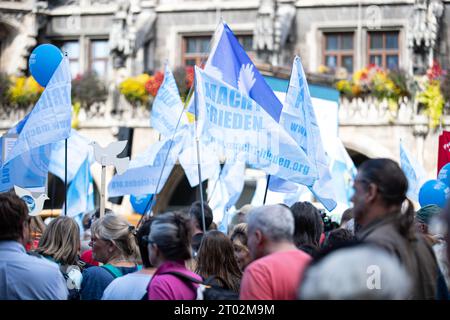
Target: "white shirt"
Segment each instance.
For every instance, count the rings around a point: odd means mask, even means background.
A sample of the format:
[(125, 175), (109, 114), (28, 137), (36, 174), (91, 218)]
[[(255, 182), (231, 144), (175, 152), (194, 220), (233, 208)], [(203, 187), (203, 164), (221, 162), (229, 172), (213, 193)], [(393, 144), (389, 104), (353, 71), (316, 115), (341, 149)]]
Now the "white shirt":
[(124, 276), (117, 278), (110, 283), (103, 293), (102, 300), (141, 300), (146, 293), (148, 285), (151, 279), (152, 275), (143, 273), (131, 273)]

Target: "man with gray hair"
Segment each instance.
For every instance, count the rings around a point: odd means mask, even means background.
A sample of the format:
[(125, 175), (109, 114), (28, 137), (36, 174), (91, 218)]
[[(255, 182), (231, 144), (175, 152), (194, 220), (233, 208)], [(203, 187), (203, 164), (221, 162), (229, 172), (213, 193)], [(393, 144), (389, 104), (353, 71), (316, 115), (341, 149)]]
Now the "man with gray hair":
[(310, 256), (302, 251), (297, 249), (293, 242), (294, 226), (294, 219), (292, 213), (288, 208), (281, 205), (273, 205), (267, 206), (259, 207), (250, 211), (247, 219), (248, 225), (248, 245), (253, 262), (245, 269), (241, 285), (240, 296), (240, 300), (294, 300), (296, 297), (296, 290), (300, 283), (304, 270), (311, 260)]

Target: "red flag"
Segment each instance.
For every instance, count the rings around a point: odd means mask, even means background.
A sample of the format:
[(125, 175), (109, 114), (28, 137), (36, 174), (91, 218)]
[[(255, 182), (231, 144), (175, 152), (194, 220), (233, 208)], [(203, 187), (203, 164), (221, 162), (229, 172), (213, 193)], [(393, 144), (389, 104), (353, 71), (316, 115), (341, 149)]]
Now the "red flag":
[(448, 131), (443, 131), (439, 138), (438, 160), (438, 168), (437, 172), (439, 173), (439, 172), (443, 166), (450, 162), (450, 132)]

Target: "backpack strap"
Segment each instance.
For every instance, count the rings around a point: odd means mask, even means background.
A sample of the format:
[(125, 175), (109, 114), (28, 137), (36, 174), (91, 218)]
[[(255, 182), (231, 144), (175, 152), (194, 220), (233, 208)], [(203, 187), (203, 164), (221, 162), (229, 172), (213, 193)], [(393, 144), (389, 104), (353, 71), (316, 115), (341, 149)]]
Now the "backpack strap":
[(118, 268), (110, 264), (106, 264), (101, 266), (101, 268), (102, 268), (108, 272), (112, 275), (114, 279), (119, 277), (123, 276), (123, 275), (122, 271)]
[(169, 271), (167, 272), (162, 273), (159, 275), (168, 274), (173, 275), (177, 277), (182, 280), (187, 281), (198, 284), (203, 284), (203, 281), (196, 279), (190, 276), (180, 272), (176, 271)]

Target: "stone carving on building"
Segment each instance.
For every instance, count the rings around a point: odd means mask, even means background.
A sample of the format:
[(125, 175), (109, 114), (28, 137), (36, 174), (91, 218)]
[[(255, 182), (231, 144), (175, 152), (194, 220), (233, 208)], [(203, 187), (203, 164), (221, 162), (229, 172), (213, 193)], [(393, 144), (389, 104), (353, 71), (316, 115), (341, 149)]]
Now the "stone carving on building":
[(295, 16), (295, 6), (292, 4), (287, 4), (279, 5), (276, 0), (261, 0), (257, 15), (254, 39), (254, 48), (257, 52), (258, 58), (267, 63), (277, 66), (280, 62), (280, 56), (283, 46), (286, 42), (290, 33), (294, 16)]
[(14, 58), (15, 64), (8, 64), (5, 68), (6, 73), (21, 75), (25, 73), (28, 67), (28, 58), (32, 50), (37, 44), (37, 38), (39, 30), (44, 26), (47, 20), (46, 19), (45, 11), (47, 8), (47, 2), (43, 1), (38, 1), (32, 10), (15, 11), (7, 12), (0, 12), (0, 21), (10, 26), (11, 30), (7, 36), (6, 40), (8, 41), (7, 55)]
[(409, 38), (409, 46), (413, 52), (413, 71), (417, 73), (424, 73), (427, 68), (432, 65), (432, 62), (434, 58), (434, 50), (439, 34), (440, 23), (444, 8), (442, 0), (416, 0), (413, 9), (413, 15), (411, 20)]
[(133, 54), (136, 36), (134, 24), (134, 9), (129, 0), (117, 0), (117, 10), (114, 17), (109, 39), (110, 50), (113, 58), (113, 67), (117, 69), (126, 67), (126, 60)]

